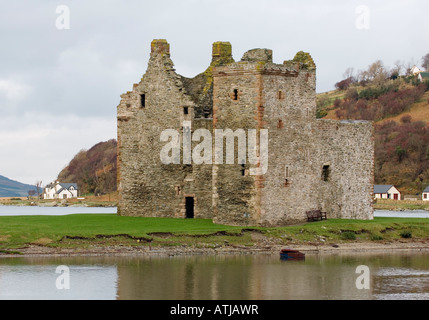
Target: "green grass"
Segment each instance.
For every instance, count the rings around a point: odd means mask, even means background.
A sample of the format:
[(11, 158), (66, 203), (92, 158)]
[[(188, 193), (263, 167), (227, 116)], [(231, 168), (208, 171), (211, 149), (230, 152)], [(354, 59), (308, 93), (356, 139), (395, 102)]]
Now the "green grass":
[(93, 245), (101, 246), (106, 245), (145, 245), (174, 246), (181, 245), (201, 247), (212, 247), (226, 245), (252, 246), (262, 239), (267, 243), (273, 244), (336, 243), (355, 241), (392, 241), (404, 239), (409, 233), (414, 241), (429, 238), (429, 219), (401, 218), (377, 218), (372, 221), (334, 219), (330, 220), (286, 227), (270, 228), (255, 228), (218, 225), (207, 219), (188, 219), (125, 217), (112, 214), (76, 214), (63, 216), (32, 216), (0, 217), (0, 251), (17, 250), (30, 244), (35, 244), (54, 247), (87, 247)]
[(139, 240), (143, 241), (152, 239), (151, 233), (171, 233), (177, 235), (187, 234), (190, 235), (207, 235), (222, 231), (232, 231), (236, 230), (241, 231), (238, 227), (215, 225), (211, 220), (201, 219), (184, 220), (184, 219), (127, 217), (110, 214), (73, 214), (75, 215), (55, 216), (20, 216), (12, 217), (10, 216), (0, 217), (0, 248), (11, 247), (18, 247), (31, 243), (55, 245), (59, 245), (65, 240), (84, 240), (88, 241), (100, 239), (114, 239), (110, 236), (116, 235), (126, 241), (131, 240)]

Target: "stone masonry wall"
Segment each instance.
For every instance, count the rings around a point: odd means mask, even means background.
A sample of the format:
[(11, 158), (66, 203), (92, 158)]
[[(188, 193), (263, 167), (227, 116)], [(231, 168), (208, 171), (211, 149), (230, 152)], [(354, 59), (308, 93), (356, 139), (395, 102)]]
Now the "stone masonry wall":
[[(206, 204), (211, 202), (211, 193), (207, 195), (207, 188), (198, 187), (197, 192), (194, 185), (196, 177), (192, 166), (183, 164), (162, 164), (160, 157), (161, 149), (166, 143), (160, 141), (161, 132), (166, 129), (174, 129), (181, 133), (184, 120), (193, 122), (194, 103), (189, 95), (184, 92), (184, 87), (181, 76), (176, 74), (170, 57), (168, 43), (161, 40), (154, 40), (151, 46), (151, 55), (147, 71), (139, 84), (134, 85), (133, 90), (123, 95), (118, 110), (118, 135), (119, 191), (120, 197), (118, 210), (121, 215), (130, 215), (166, 217), (184, 217), (185, 211), (185, 196), (194, 196), (195, 204), (195, 217), (211, 218), (211, 207)], [(204, 175), (204, 170), (195, 170), (203, 175), (204, 179), (211, 178), (211, 166)], [(208, 201), (199, 198), (200, 189), (203, 197), (205, 192)], [(144, 106), (142, 106), (142, 94), (144, 94)], [(184, 111), (186, 106), (188, 110), (186, 115)], [(211, 130), (211, 123), (207, 125)]]
[(373, 219), (373, 196), (374, 174), (374, 129), (371, 122), (363, 121), (339, 121), (322, 119), (317, 121), (317, 134), (319, 147), (317, 155), (318, 161), (318, 173), (322, 176), (323, 166), (329, 166), (327, 181), (320, 180), (320, 187), (317, 195), (321, 208), (327, 210), (330, 218), (355, 219)]

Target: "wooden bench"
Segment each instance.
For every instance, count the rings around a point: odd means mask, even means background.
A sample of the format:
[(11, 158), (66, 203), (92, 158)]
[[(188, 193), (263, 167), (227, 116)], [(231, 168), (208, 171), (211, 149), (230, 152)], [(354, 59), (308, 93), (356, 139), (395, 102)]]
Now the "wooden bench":
[(308, 222), (315, 221), (327, 220), (327, 216), (326, 212), (322, 212), (321, 210), (311, 210), (306, 212)]

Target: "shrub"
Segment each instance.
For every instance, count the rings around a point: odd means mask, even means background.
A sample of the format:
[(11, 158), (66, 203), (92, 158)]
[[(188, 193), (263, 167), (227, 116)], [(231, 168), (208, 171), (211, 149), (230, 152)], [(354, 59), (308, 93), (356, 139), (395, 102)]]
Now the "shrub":
[(412, 117), (409, 115), (405, 115), (403, 116), (402, 116), (400, 120), (401, 122), (401, 123), (405, 124), (406, 123), (411, 123), (412, 121)]
[(346, 93), (346, 99), (358, 100), (359, 96), (359, 94), (356, 88), (352, 87), (354, 88), (349, 88)]
[(400, 234), (401, 237), (404, 238), (412, 238), (412, 234), (411, 231), (402, 231)]
[(383, 237), (379, 235), (375, 234), (374, 233), (371, 237), (372, 242), (373, 241), (376, 241), (383, 240)]
[(350, 77), (348, 78), (336, 83), (335, 86), (336, 88), (340, 90), (344, 90), (348, 89), (350, 85), (354, 82), (352, 77)]
[(354, 232), (350, 231), (347, 231), (342, 233), (341, 238), (344, 240), (356, 240), (356, 234)]

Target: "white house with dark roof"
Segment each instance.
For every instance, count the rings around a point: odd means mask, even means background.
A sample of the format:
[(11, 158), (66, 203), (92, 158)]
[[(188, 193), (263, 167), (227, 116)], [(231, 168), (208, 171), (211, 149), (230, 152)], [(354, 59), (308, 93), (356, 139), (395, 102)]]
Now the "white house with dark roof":
[(422, 200), (425, 201), (429, 201), (429, 186), (428, 186), (423, 190), (422, 195)]
[(44, 196), (43, 194), (44, 199), (63, 199), (74, 198), (78, 197), (78, 187), (76, 183), (61, 183), (57, 181), (47, 185), (44, 189)]
[(422, 82), (426, 80), (429, 80), (429, 71), (424, 71), (420, 70), (417, 66), (413, 66), (410, 71), (410, 73), (417, 77), (420, 82)]
[(374, 195), (375, 199), (386, 199), (401, 200), (401, 195), (398, 189), (392, 185), (374, 185)]

